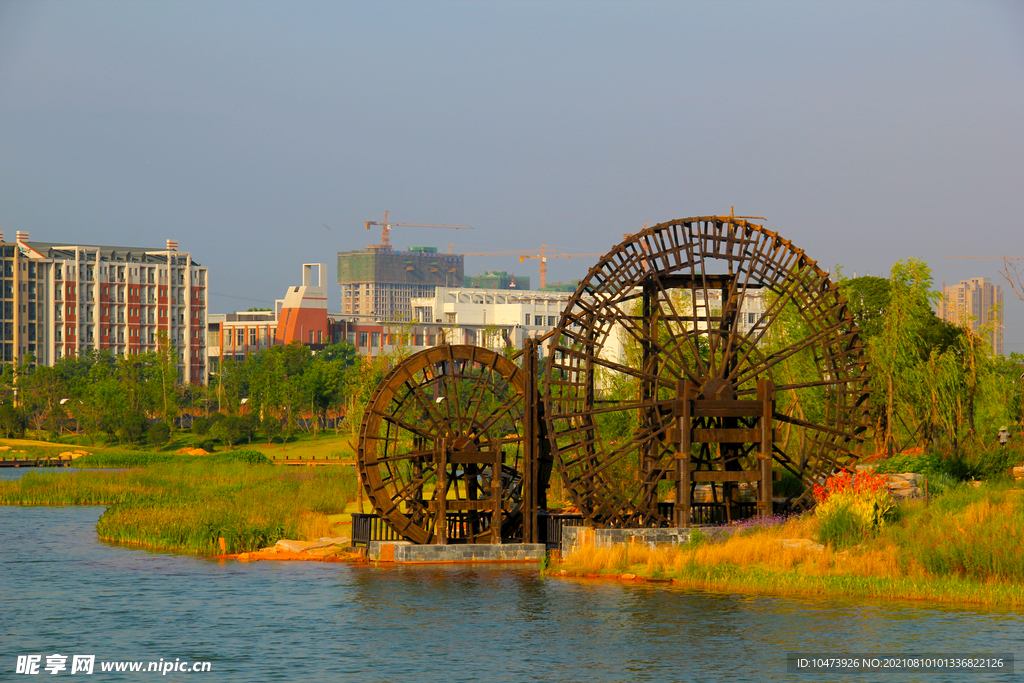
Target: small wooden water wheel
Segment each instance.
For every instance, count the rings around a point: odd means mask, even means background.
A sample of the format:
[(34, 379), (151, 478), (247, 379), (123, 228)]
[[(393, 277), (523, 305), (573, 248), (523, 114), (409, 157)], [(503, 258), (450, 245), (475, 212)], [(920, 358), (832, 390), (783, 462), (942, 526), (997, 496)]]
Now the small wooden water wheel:
[(446, 345), (421, 351), (394, 367), (374, 391), (362, 418), (358, 448), (358, 465), (365, 489), (378, 515), (402, 536), (415, 543), (497, 543), (521, 533), (524, 466), (524, 400), (525, 374), (517, 365), (491, 350), (474, 346)]
[[(854, 450), (867, 426), (868, 375), (860, 337), (835, 283), (804, 252), (764, 227), (725, 215), (682, 219), (657, 225), (629, 237), (601, 259), (581, 283), (562, 314), (543, 387), (547, 424), (561, 478), (582, 513), (596, 524), (611, 526), (660, 526), (689, 523), (689, 509), (698, 493), (711, 495), (707, 505), (724, 509), (727, 520), (740, 511), (739, 487), (757, 486), (759, 511), (771, 510), (772, 462), (808, 483), (856, 460)], [(803, 487), (789, 502), (804, 507), (811, 499)]]

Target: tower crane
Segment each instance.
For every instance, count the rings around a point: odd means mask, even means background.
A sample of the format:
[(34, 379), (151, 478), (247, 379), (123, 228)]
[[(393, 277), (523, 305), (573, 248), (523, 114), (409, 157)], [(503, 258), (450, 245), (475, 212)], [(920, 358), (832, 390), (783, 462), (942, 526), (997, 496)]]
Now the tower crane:
[(542, 290), (546, 285), (546, 263), (548, 258), (562, 258), (585, 257), (600, 257), (605, 254), (599, 253), (590, 253), (568, 254), (560, 252), (550, 254), (546, 254), (546, 245), (542, 245), (539, 254), (532, 253), (530, 254), (521, 254), (519, 258), (521, 263), (528, 259), (540, 259), (540, 285)]
[(542, 290), (546, 285), (546, 258), (599, 257), (605, 255), (602, 253), (589, 253), (569, 254), (558, 252), (550, 254), (546, 252), (546, 245), (542, 245), (540, 250), (532, 250), (528, 251), (518, 250), (511, 250), (487, 252), (464, 252), (464, 255), (473, 255), (490, 256), (507, 255), (518, 256), (521, 263), (528, 259), (540, 259), (540, 286)]
[(1024, 257), (993, 256), (948, 256), (947, 259), (985, 259), (1012, 260), (1024, 260)]
[(432, 224), (425, 224), (398, 222), (392, 223), (388, 221), (388, 211), (385, 211), (383, 222), (377, 221), (366, 221), (365, 226), (368, 231), (373, 226), (378, 226), (382, 227), (382, 242), (380, 247), (384, 249), (391, 249), (390, 232), (393, 227), (421, 227), (438, 228), (461, 229), (473, 229), (472, 226), (460, 225)]

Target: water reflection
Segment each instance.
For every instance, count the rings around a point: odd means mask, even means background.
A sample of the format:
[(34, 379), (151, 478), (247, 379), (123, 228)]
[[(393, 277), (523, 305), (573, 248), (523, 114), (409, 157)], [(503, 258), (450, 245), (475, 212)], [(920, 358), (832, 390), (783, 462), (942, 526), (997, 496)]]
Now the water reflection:
[[(0, 569), (5, 593), (0, 671), (12, 672), (16, 654), (95, 654), (100, 659), (156, 660), (177, 657), (213, 661), (216, 681), (300, 680), (307, 681), (660, 681), (693, 680), (768, 681), (795, 680), (786, 670), (787, 651), (908, 653), (959, 651), (1020, 652), (1024, 623), (1019, 613), (910, 603), (864, 603), (846, 600), (777, 598), (691, 591), (660, 584), (541, 578), (536, 567), (483, 566), (353, 567), (337, 564), (223, 562), (109, 546), (98, 541), (93, 528), (101, 507), (19, 508), (0, 506)], [(959, 680), (924, 674), (800, 676), (796, 680)], [(1020, 675), (975, 674), (970, 681), (1020, 680)], [(171, 673), (161, 679), (185, 680), (187, 675)]]

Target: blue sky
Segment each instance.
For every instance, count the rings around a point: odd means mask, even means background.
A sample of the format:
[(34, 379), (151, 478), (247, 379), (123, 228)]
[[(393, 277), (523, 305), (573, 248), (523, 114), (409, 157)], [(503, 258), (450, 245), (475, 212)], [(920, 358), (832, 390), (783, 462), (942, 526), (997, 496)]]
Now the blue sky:
[[(213, 312), (270, 304), (299, 279), (302, 262), (326, 262), (334, 279), (335, 254), (379, 240), (362, 225), (389, 210), (398, 221), (473, 225), (473, 231), (396, 228), (395, 246), (432, 245), (462, 251), (553, 248), (568, 252), (606, 252), (627, 232), (677, 217), (729, 212), (757, 215), (828, 269), (843, 264), (846, 275), (886, 275), (894, 261), (916, 256), (930, 263), (937, 285), (969, 277), (1000, 278), (997, 260), (949, 260), (952, 255), (1024, 255), (1019, 206), (1024, 182), (1024, 2), (145, 2), (0, 1), (0, 230), (44, 240), (157, 246), (172, 237), (210, 269)], [(1006, 287), (1007, 351), (1024, 351), (1024, 305)], [(505, 269), (537, 279), (537, 264), (508, 257), (467, 257), (467, 272)], [(591, 263), (585, 258), (550, 261), (549, 279), (582, 278)], [(336, 286), (332, 286), (331, 310), (340, 310)]]

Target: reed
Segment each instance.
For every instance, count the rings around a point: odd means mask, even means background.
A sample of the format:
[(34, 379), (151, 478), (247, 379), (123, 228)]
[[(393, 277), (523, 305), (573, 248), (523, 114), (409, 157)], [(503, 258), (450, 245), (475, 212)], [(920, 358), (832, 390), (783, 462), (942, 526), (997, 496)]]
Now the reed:
[(355, 474), (348, 468), (305, 469), (298, 472), (281, 468), (199, 458), (178, 458), (127, 471), (90, 471), (48, 474), (30, 473), (18, 481), (0, 482), (0, 504), (41, 505), (109, 505), (97, 523), (97, 532), (102, 540), (207, 555), (219, 553), (219, 538), (224, 537), (228, 552), (247, 552), (271, 545), (281, 538), (312, 539), (329, 535), (332, 528), (327, 515), (342, 512), (355, 495)]
[(1003, 483), (976, 488), (969, 486), (955, 487), (931, 505), (922, 500), (904, 502), (892, 521), (876, 533), (864, 533), (857, 544), (844, 550), (831, 545), (819, 546), (811, 540), (821, 536), (822, 517), (810, 514), (774, 526), (768, 525), (741, 533), (716, 532), (695, 534), (696, 541), (681, 546), (652, 548), (642, 545), (579, 548), (555, 568), (582, 575), (620, 575), (629, 573), (648, 578), (671, 578), (690, 587), (802, 595), (841, 595), (867, 597), (919, 599), (1024, 606), (1024, 554), (1019, 550), (1024, 544), (1024, 491)]
[(1003, 485), (974, 489), (966, 486), (948, 494), (949, 498), (930, 509), (918, 503), (905, 524), (893, 528), (887, 535), (887, 540), (905, 550), (908, 556), (904, 564), (912, 560), (933, 576), (957, 576), (976, 580), (1024, 583), (1024, 507), (1024, 491)]
[(75, 460), (74, 466), (88, 468), (121, 468), (146, 467), (157, 463), (178, 461), (184, 457), (171, 453), (139, 452), (106, 452), (102, 453), (92, 453)]

